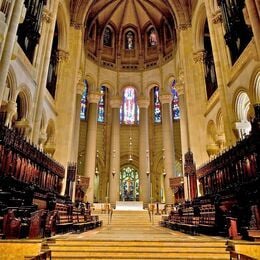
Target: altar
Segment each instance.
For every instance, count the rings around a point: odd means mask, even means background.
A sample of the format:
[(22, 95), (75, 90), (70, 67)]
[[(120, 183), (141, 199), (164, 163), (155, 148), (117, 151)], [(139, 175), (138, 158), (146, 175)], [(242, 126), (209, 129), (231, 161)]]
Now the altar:
[(132, 210), (134, 211), (143, 210), (143, 201), (116, 201), (116, 208), (114, 209), (119, 210), (127, 210), (125, 211)]

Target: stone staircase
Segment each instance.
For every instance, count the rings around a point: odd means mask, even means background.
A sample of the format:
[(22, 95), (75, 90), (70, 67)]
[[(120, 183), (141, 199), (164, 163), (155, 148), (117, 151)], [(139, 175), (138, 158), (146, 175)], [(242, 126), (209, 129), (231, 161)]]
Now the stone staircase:
[(159, 226), (157, 223), (158, 216), (154, 216), (154, 221), (151, 222), (147, 211), (113, 211), (112, 219), (108, 225), (107, 214), (102, 214), (104, 218), (103, 220), (104, 226), (94, 230), (92, 234), (88, 232), (75, 235), (62, 236), (48, 239), (45, 248), (52, 250), (52, 259), (71, 259), (75, 260), (82, 259), (164, 259), (198, 259), (202, 260), (209, 259), (217, 259), (219, 260), (230, 259), (229, 252), (226, 251), (226, 242), (224, 239), (195, 236), (190, 236), (175, 232)]

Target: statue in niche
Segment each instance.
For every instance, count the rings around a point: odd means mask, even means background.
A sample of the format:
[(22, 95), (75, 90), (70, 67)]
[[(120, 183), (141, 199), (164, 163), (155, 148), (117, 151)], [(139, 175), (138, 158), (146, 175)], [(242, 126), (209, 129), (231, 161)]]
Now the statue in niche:
[(149, 42), (150, 46), (156, 46), (157, 44), (157, 37), (154, 29), (151, 29), (150, 31), (149, 38)]
[(126, 35), (126, 49), (130, 50), (134, 49), (134, 36), (133, 32), (129, 31), (128, 31)]

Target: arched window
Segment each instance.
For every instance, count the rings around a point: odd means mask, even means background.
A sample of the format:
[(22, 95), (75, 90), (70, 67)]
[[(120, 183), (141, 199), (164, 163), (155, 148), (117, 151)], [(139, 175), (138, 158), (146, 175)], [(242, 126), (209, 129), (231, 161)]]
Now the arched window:
[(130, 50), (134, 49), (135, 45), (135, 40), (134, 33), (131, 31), (127, 31), (125, 37), (125, 48), (129, 50)]
[(98, 117), (97, 121), (100, 123), (104, 123), (105, 121), (105, 109), (107, 88), (105, 86), (101, 86), (101, 95), (98, 105)]
[(222, 12), (223, 20), (224, 27), (226, 32), (224, 36), (225, 40), (230, 52), (232, 64), (234, 64), (240, 55), (246, 47), (250, 41), (252, 37), (252, 30), (250, 26), (247, 22), (245, 18), (245, 14), (244, 10), (245, 6), (245, 0), (236, 1), (226, 0), (217, 1), (220, 8)]
[(135, 124), (139, 122), (139, 108), (136, 101), (136, 96), (135, 89), (131, 87), (129, 87), (124, 90), (123, 99), (123, 103), (120, 109), (120, 122), (126, 124)]
[(112, 47), (112, 37), (113, 39), (112, 30), (108, 27), (106, 27), (104, 32), (103, 41), (103, 45), (108, 47)]
[(88, 85), (86, 80), (84, 80), (84, 89), (82, 94), (81, 103), (80, 119), (85, 120), (87, 119), (87, 103), (88, 89)]
[(213, 56), (213, 54), (211, 42), (207, 19), (205, 24), (204, 31), (204, 39), (205, 59), (204, 63), (205, 67), (205, 78), (206, 86), (207, 98), (209, 99), (217, 89), (217, 79), (215, 70), (215, 66)]
[(153, 90), (154, 107), (154, 122), (157, 123), (161, 123), (161, 103), (159, 99), (159, 87), (154, 87)]
[(179, 98), (178, 93), (175, 87), (176, 82), (175, 79), (172, 83), (171, 91), (172, 93), (173, 98), (172, 101), (172, 115), (174, 120), (176, 120), (180, 119), (180, 115), (179, 102)]
[(169, 26), (166, 22), (165, 24), (165, 32), (166, 40), (168, 40), (172, 39), (172, 34)]
[(58, 31), (58, 26), (56, 22), (55, 29), (53, 39), (51, 54), (49, 67), (48, 70), (47, 82), (47, 86), (46, 86), (49, 92), (52, 96), (54, 99), (55, 97), (56, 90), (57, 74), (57, 68), (58, 64), (57, 63), (58, 45), (58, 36), (59, 32)]
[(47, 0), (30, 1), (32, 0), (24, 0), (24, 4), (26, 8), (26, 12), (24, 21), (20, 24), (19, 25), (17, 33), (18, 37), (18, 42), (21, 47), (31, 63), (33, 63), (34, 55), (36, 47), (39, 42), (40, 36), (41, 18), (42, 16), (43, 6), (46, 5)]
[(148, 45), (149, 47), (154, 46), (158, 45), (157, 44), (157, 36), (154, 28), (151, 28), (148, 32)]

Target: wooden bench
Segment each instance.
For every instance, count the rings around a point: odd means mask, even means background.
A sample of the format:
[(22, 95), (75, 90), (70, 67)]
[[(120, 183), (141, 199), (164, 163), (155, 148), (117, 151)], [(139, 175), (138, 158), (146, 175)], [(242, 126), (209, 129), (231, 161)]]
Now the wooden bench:
[(207, 235), (214, 234), (215, 234), (216, 230), (215, 219), (215, 209), (214, 205), (208, 204), (204, 205), (203, 204), (200, 208), (199, 228), (199, 232), (202, 233), (209, 234)]
[(72, 231), (73, 222), (72, 219), (72, 215), (68, 212), (69, 210), (68, 205), (60, 204), (57, 203), (55, 207), (55, 211), (57, 211), (56, 228), (56, 232), (59, 233), (67, 233)]
[(86, 229), (86, 224), (85, 217), (82, 213), (81, 215), (81, 210), (77, 208), (73, 208), (73, 231), (76, 232), (84, 232)]

